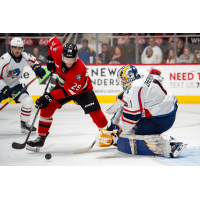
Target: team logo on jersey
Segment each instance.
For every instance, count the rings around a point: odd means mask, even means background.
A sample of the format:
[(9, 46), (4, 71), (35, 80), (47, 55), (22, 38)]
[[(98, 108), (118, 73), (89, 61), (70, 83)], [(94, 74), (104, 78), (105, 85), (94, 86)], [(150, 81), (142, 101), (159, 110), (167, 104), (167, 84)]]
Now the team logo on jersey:
[(79, 74), (74, 77), (79, 81), (81, 80), (81, 75)]
[(1, 56), (0, 61), (3, 61), (4, 57), (2, 57)]
[(21, 72), (19, 68), (15, 68), (17, 69), (7, 71), (8, 75), (12, 77), (12, 78), (16, 78), (18, 75), (19, 77), (19, 75)]

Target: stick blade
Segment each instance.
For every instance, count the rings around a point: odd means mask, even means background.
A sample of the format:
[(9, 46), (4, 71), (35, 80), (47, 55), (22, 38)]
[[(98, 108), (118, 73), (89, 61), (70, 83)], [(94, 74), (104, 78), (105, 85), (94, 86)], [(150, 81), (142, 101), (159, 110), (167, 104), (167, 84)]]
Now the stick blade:
[(21, 144), (14, 142), (12, 144), (12, 148), (15, 149), (24, 149), (26, 145), (26, 143)]
[(91, 146), (85, 148), (79, 149), (77, 149), (72, 153), (77, 154), (86, 153), (87, 152), (95, 145), (96, 141), (94, 141)]
[(76, 154), (79, 154), (88, 152), (91, 148), (92, 147), (86, 147), (88, 148), (77, 149), (72, 153)]

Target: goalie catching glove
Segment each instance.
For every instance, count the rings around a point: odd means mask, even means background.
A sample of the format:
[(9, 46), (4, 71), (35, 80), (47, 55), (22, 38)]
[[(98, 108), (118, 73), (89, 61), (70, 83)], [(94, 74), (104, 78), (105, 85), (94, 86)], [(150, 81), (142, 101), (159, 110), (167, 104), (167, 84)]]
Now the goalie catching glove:
[(38, 99), (37, 98), (35, 107), (38, 108), (38, 107), (42, 108), (46, 108), (49, 104), (50, 102), (54, 100), (54, 99), (50, 93), (45, 92), (45, 94)]
[(102, 147), (108, 147), (114, 145), (112, 144), (116, 144), (120, 134), (121, 134), (122, 130), (120, 126), (116, 124), (113, 124), (111, 121), (111, 125), (106, 129), (101, 129), (100, 133), (96, 136), (96, 142), (97, 146)]

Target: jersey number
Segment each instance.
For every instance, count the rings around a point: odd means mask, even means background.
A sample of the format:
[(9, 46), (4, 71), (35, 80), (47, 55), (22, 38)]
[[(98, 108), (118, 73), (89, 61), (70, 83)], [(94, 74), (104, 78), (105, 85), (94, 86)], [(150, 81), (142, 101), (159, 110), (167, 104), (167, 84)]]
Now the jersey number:
[(81, 88), (81, 85), (78, 85), (77, 83), (73, 83), (76, 84), (70, 88), (77, 91)]

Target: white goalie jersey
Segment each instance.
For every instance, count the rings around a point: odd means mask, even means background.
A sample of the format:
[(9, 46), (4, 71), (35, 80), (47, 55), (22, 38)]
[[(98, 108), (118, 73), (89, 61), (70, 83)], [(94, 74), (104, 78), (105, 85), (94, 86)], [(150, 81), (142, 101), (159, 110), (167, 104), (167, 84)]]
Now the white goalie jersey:
[(160, 82), (145, 70), (141, 70), (143, 71), (139, 71), (140, 78), (138, 78), (132, 82), (131, 86), (124, 92), (122, 99), (124, 103), (123, 113), (120, 119), (119, 125), (120, 125), (123, 131), (127, 133), (138, 123), (141, 118), (148, 117), (158, 117), (163, 116), (170, 113), (175, 109), (175, 105), (177, 101), (176, 97), (172, 94), (167, 92), (163, 87)]
[(34, 67), (35, 65), (39, 65), (39, 63), (34, 56), (31, 55), (25, 52), (22, 52), (22, 57), (18, 58), (20, 59), (13, 58), (10, 52), (8, 52), (1, 56), (0, 61), (0, 92), (1, 94), (1, 90), (6, 86), (8, 86), (11, 88), (19, 84), (20, 84), (19, 80), (26, 65), (27, 66)]

